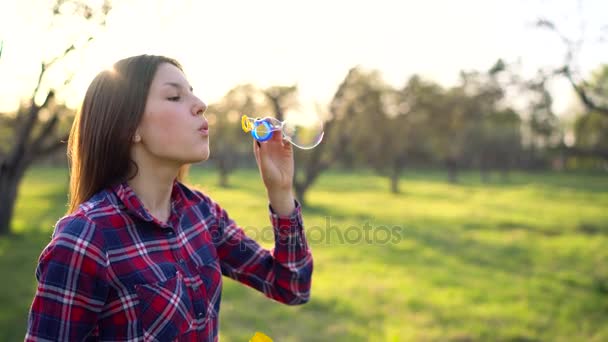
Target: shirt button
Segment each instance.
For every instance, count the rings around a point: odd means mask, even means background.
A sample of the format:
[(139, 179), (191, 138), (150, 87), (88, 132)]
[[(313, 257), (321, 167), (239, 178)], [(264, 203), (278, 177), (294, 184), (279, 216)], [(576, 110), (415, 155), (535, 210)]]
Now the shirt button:
[(183, 265), (185, 264), (185, 261), (182, 259), (181, 260), (180, 258), (179, 263)]
[(200, 318), (203, 317), (204, 313), (202, 312), (200, 312), (196, 315)]
[(171, 230), (170, 229), (167, 233), (167, 235), (171, 236), (172, 235), (175, 233)]

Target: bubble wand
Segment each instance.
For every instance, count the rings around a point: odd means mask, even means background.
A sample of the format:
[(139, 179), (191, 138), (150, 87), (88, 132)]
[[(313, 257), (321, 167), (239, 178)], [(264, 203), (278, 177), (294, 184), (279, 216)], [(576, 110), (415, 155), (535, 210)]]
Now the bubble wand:
[(266, 141), (270, 139), (275, 131), (281, 131), (284, 140), (288, 141), (293, 145), (301, 149), (311, 149), (319, 145), (323, 138), (324, 134), (322, 122), (318, 121), (311, 121), (295, 122), (292, 120), (281, 121), (275, 118), (270, 117), (258, 118), (251, 118), (244, 114), (241, 119), (241, 125), (244, 132), (250, 132), (254, 139), (260, 142)]

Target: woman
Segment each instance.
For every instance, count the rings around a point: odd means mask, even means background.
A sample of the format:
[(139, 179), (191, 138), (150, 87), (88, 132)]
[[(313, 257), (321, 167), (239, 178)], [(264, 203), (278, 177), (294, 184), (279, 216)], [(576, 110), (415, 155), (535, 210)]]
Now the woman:
[(174, 340), (213, 341), (218, 339), (218, 322), (223, 274), (261, 291), (270, 298), (291, 305), (308, 302), (313, 264), (303, 230), (301, 211), (291, 192), (294, 169), (292, 145), (283, 142), (278, 132), (266, 143), (253, 143), (253, 151), (268, 195), (270, 215), (275, 234), (275, 249), (268, 251), (246, 236), (221, 207), (204, 194), (189, 188), (180, 182), (189, 164), (206, 160), (209, 155), (208, 124), (204, 116), (206, 105), (194, 95), (179, 63), (166, 57), (143, 55), (120, 60), (112, 70), (103, 71), (94, 79), (85, 96), (82, 107), (73, 124), (68, 147), (71, 164), (69, 214), (58, 221), (51, 241), (41, 254), (36, 272), (38, 287), (30, 312), (26, 340), (80, 341), (85, 340)]

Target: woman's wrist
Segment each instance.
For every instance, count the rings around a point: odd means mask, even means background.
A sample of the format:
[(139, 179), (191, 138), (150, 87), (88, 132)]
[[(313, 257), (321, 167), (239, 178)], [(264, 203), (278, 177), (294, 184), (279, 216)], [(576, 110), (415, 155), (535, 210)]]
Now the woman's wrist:
[(295, 209), (295, 203), (293, 194), (290, 188), (286, 190), (274, 191), (268, 191), (268, 198), (271, 206), (275, 213), (279, 216), (288, 216), (292, 214)]

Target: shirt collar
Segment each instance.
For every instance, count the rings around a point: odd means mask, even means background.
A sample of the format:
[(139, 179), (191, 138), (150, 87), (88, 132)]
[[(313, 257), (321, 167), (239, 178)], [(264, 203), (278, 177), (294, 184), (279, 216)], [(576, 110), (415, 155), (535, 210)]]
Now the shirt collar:
[(171, 213), (167, 223), (160, 221), (153, 217), (150, 213), (144, 206), (140, 199), (126, 181), (115, 184), (112, 188), (118, 199), (122, 202), (126, 209), (126, 211), (147, 222), (153, 222), (164, 228), (168, 227), (178, 222), (185, 202), (189, 202), (185, 197), (183, 192), (177, 180), (174, 180), (170, 199), (171, 205)]

